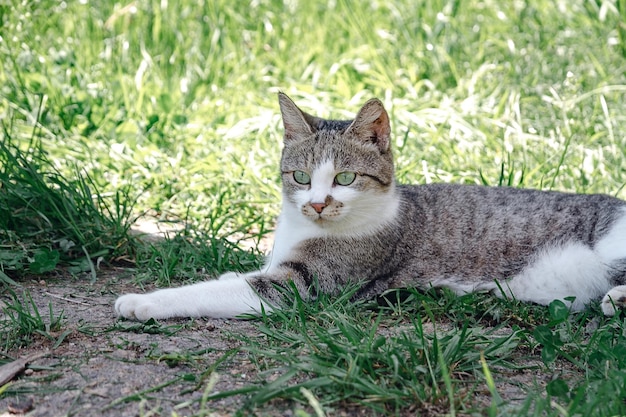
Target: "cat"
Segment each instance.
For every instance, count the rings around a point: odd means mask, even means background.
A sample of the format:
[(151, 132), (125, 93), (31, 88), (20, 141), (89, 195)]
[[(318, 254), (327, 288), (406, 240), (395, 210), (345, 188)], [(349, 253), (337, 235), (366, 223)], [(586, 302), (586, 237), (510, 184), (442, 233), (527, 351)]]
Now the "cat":
[(144, 321), (150, 318), (199, 317), (229, 318), (281, 308), (282, 288), (291, 282), (304, 300), (311, 300), (321, 292), (334, 295), (353, 282), (359, 286), (354, 299), (375, 297), (392, 288), (447, 287), (460, 294), (476, 291), (491, 291), (497, 295), (545, 305), (556, 299), (564, 300), (574, 311), (601, 297), (601, 310), (609, 317), (626, 304), (626, 202), (606, 195), (585, 195), (502, 187), (443, 184), (421, 185), (397, 185), (394, 176), (389, 115), (378, 98), (367, 101), (353, 120), (327, 120), (304, 113), (285, 93), (278, 95), (284, 130), (284, 145), (280, 162), (283, 199), (272, 252), (262, 270), (246, 273), (228, 273), (215, 280), (144, 294), (126, 294), (116, 300), (115, 309), (119, 316)]

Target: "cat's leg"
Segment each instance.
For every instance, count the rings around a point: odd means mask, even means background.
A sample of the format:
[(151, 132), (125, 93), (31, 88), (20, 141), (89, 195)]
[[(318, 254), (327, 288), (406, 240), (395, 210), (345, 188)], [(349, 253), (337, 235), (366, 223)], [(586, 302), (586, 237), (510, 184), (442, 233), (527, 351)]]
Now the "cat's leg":
[(601, 305), (602, 311), (605, 316), (614, 316), (617, 308), (622, 309), (626, 308), (626, 285), (619, 285), (610, 289), (603, 299)]
[(580, 310), (592, 300), (599, 298), (607, 292), (611, 286), (608, 272), (610, 268), (599, 254), (587, 245), (580, 243), (568, 243), (552, 247), (546, 248), (536, 255), (536, 259), (520, 273), (509, 281), (501, 284), (506, 296), (512, 296), (521, 301), (528, 301), (545, 305), (557, 299), (567, 302), (565, 299), (569, 297), (576, 297), (571, 304), (572, 309)]
[(616, 308), (624, 309), (626, 306), (626, 208), (622, 213), (621, 217), (612, 225), (611, 229), (598, 243), (595, 248), (596, 252), (603, 258), (605, 263), (610, 267), (608, 274), (611, 285), (615, 285), (606, 294), (602, 300), (601, 306), (603, 313), (607, 316), (612, 316), (616, 313)]
[(615, 221), (606, 235), (601, 238), (595, 246), (594, 249), (607, 263), (611, 264), (626, 259), (626, 209), (623, 209), (619, 218)]
[(626, 258), (616, 261), (611, 264), (610, 279), (611, 284), (615, 286), (609, 290), (603, 298), (601, 304), (602, 311), (607, 316), (611, 316), (615, 315), (617, 309), (624, 309), (626, 306)]
[(146, 320), (150, 318), (193, 317), (231, 318), (244, 314), (257, 314), (264, 310), (268, 312), (279, 307), (283, 301), (284, 289), (289, 288), (291, 282), (302, 300), (311, 300), (311, 288), (316, 283), (322, 291), (330, 294), (336, 291), (339, 284), (337, 275), (332, 265), (326, 262), (317, 262), (314, 266), (299, 261), (286, 261), (274, 266), (270, 266), (261, 271), (250, 272), (245, 274), (227, 273), (218, 279), (178, 288), (160, 290), (146, 294), (129, 294), (121, 296), (115, 303), (115, 309), (119, 316), (133, 319)]
[(261, 310), (270, 311), (271, 307), (263, 302), (245, 278), (246, 274), (241, 275), (230, 273), (217, 280), (212, 280), (182, 287), (159, 290), (146, 294), (127, 294), (118, 298), (115, 303), (115, 310), (119, 316), (144, 321), (150, 318), (161, 319), (176, 317), (198, 317), (231, 318), (244, 314), (259, 314)]

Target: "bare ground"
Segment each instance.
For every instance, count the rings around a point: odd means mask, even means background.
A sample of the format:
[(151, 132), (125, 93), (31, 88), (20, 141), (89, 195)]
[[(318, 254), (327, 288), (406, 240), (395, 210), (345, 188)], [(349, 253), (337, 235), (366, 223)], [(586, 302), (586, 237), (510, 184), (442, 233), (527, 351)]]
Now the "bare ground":
[[(244, 332), (250, 335), (255, 333), (255, 322), (239, 320), (172, 320), (151, 326), (116, 319), (112, 306), (118, 294), (139, 289), (128, 284), (128, 279), (118, 280), (119, 271), (109, 271), (93, 283), (71, 278), (50, 282), (34, 281), (23, 283), (42, 315), (48, 313), (50, 304), (56, 317), (63, 312), (64, 321), (58, 332), (51, 332), (56, 341), (40, 336), (28, 348), (6, 352), (8, 356), (15, 359), (36, 352), (48, 352), (47, 356), (33, 362), (25, 372), (14, 381), (10, 391), (20, 393), (0, 400), (0, 417), (10, 409), (29, 409), (28, 403), (32, 401), (32, 408), (28, 415), (36, 416), (91, 415), (109, 416), (170, 415), (173, 410), (180, 415), (192, 414), (197, 409), (210, 373), (203, 370), (213, 370), (221, 358), (239, 345), (238, 341), (228, 336), (232, 332)], [(255, 369), (243, 353), (235, 353), (228, 361), (228, 370), (216, 369), (219, 376), (212, 392), (236, 389), (246, 385)], [(238, 408), (233, 398), (220, 401), (213, 405), (215, 416), (228, 415), (230, 410)], [(207, 372), (206, 380), (200, 380), (197, 376)], [(61, 337), (61, 344), (53, 348)]]
[[(54, 340), (41, 336), (26, 348), (5, 353), (14, 359), (38, 352), (46, 352), (47, 356), (36, 360), (12, 382), (9, 395), (0, 400), (0, 417), (12, 416), (11, 411), (27, 411), (29, 416), (149, 416), (190, 415), (199, 413), (203, 394), (209, 385), (211, 393), (242, 388), (257, 378), (258, 370), (243, 351), (237, 350), (241, 342), (230, 336), (234, 333), (257, 334), (257, 321), (200, 319), (172, 320), (145, 325), (117, 319), (111, 307), (118, 294), (141, 290), (129, 283), (128, 272), (120, 269), (102, 273), (96, 282), (67, 277), (50, 281), (28, 281), (22, 283), (42, 314), (48, 313), (50, 304), (55, 317), (62, 313), (64, 318), (59, 330), (51, 333)], [(572, 372), (565, 363), (548, 372), (538, 371), (540, 362), (524, 361), (525, 369), (519, 371), (497, 370), (497, 387), (500, 395), (514, 403), (525, 396), (525, 388), (537, 384), (544, 384), (556, 375), (565, 375)], [(208, 403), (203, 409), (207, 416), (228, 416), (241, 406), (242, 397), (230, 397)], [(294, 416), (293, 404), (275, 402), (262, 415)], [(490, 398), (487, 388), (478, 386), (471, 394), (477, 404), (488, 405)], [(337, 415), (367, 415), (366, 410), (337, 410)], [(224, 356), (232, 355), (222, 363)]]

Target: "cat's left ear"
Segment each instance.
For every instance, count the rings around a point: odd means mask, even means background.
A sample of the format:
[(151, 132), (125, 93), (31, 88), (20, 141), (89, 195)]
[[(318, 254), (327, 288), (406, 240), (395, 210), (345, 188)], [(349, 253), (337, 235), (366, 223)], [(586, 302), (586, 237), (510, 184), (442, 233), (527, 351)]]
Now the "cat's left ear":
[(284, 138), (285, 142), (295, 139), (308, 136), (315, 132), (318, 118), (307, 114), (297, 107), (297, 106), (286, 94), (279, 92), (278, 96), (280, 108), (282, 116), (284, 128)]
[(363, 140), (368, 141), (377, 145), (381, 152), (385, 152), (389, 150), (390, 142), (390, 133), (391, 131), (389, 117), (381, 101), (377, 99), (369, 99), (363, 106), (358, 113), (353, 122), (348, 128), (346, 132), (351, 132)]

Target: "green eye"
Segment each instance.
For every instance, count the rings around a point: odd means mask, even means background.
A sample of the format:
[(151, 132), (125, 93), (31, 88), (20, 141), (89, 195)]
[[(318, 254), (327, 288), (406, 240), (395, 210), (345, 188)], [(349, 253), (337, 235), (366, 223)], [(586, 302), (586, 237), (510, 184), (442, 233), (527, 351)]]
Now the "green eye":
[(335, 176), (335, 183), (339, 185), (346, 186), (347, 186), (353, 183), (356, 177), (356, 173), (352, 172), (341, 172)]
[(295, 181), (299, 184), (305, 185), (310, 184), (311, 180), (309, 174), (306, 173), (298, 170), (293, 172), (293, 176)]

